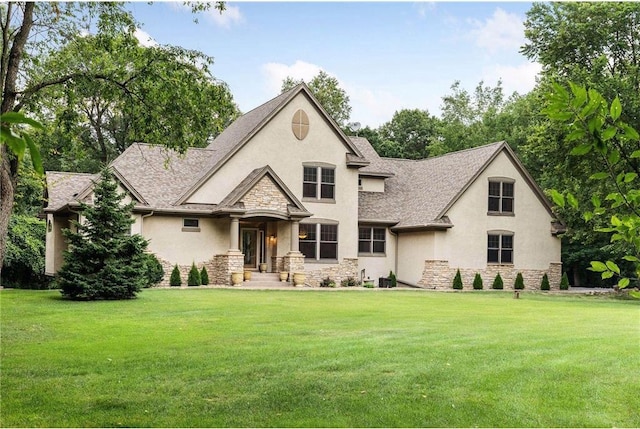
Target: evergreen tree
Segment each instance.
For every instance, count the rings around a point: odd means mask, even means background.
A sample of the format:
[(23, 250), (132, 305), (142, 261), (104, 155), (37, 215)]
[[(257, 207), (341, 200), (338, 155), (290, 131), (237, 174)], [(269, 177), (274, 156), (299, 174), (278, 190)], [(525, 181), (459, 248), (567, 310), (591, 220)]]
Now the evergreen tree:
[(568, 290), (570, 285), (569, 286), (569, 282), (568, 277), (566, 272), (564, 272), (562, 277), (561, 280), (560, 286), (560, 290)]
[(164, 274), (164, 270), (161, 264), (155, 255), (151, 253), (147, 253), (146, 256), (147, 279), (147, 283), (144, 287), (151, 287), (162, 281)]
[(188, 274), (188, 278), (187, 281), (188, 286), (197, 286), (201, 285), (201, 280), (200, 273), (196, 266), (194, 262), (193, 262), (190, 270)]
[(146, 255), (147, 241), (137, 234), (131, 236), (130, 229), (133, 222), (131, 211), (134, 203), (123, 205), (124, 195), (119, 193), (117, 185), (107, 169), (103, 169), (94, 189), (94, 204), (90, 206), (81, 202), (81, 211), (85, 221), (81, 223), (74, 222), (77, 232), (65, 229), (64, 234), (69, 242), (69, 250), (65, 252), (63, 265), (58, 273), (57, 280), (63, 296), (72, 299), (92, 300), (99, 299), (125, 299), (134, 298), (137, 292), (147, 284)]
[(546, 291), (550, 290), (550, 284), (548, 279), (548, 275), (545, 273), (543, 276), (541, 283), (541, 290), (545, 290)]
[(178, 265), (176, 264), (173, 269), (170, 278), (170, 286), (181, 286), (181, 283), (182, 284), (180, 271)]
[(454, 278), (453, 283), (453, 289), (455, 289), (459, 290), (463, 289), (463, 285), (461, 277), (461, 273), (460, 273), (459, 269), (458, 269)]
[(207, 285), (209, 284), (209, 280), (208, 273), (205, 266), (203, 266), (201, 272), (200, 271), (201, 284), (203, 285)]
[(519, 272), (518, 272), (516, 277), (514, 285), (514, 289), (519, 290), (525, 289), (524, 288), (524, 282), (522, 274)]
[(484, 289), (483, 288), (483, 282), (481, 277), (479, 273), (476, 273), (474, 278), (473, 285), (473, 289), (478, 290)]
[(493, 283), (492, 286), (493, 289), (503, 289), (504, 285), (501, 275), (498, 273), (495, 278)]

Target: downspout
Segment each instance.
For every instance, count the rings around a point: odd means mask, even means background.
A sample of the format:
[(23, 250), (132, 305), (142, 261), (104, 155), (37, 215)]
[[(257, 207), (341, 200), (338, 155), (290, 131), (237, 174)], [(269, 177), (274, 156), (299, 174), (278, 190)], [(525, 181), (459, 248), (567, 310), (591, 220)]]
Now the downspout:
[(153, 216), (154, 212), (155, 211), (151, 211), (150, 213), (141, 216), (140, 235), (143, 236), (144, 230), (144, 219), (148, 217)]

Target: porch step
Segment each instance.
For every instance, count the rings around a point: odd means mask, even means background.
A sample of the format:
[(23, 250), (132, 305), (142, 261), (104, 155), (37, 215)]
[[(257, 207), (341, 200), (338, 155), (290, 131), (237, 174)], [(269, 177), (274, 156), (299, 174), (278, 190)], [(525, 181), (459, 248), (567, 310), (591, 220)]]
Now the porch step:
[(274, 283), (272, 282), (278, 283), (280, 282), (279, 273), (268, 273), (252, 272), (252, 276), (250, 282), (255, 283), (259, 283), (263, 282)]

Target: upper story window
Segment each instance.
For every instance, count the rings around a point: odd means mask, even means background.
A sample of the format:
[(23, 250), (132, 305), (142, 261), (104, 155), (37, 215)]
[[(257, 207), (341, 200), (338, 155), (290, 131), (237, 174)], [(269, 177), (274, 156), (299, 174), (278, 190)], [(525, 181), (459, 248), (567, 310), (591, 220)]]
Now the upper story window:
[(300, 224), (299, 235), (299, 251), (304, 254), (306, 259), (325, 260), (336, 260), (338, 253), (338, 225), (334, 224)]
[(303, 179), (303, 198), (333, 201), (335, 200), (335, 167), (317, 166), (304, 166)]
[(514, 181), (492, 179), (489, 181), (488, 200), (488, 209), (489, 213), (498, 214), (513, 214), (514, 210)]
[(385, 228), (367, 227), (359, 227), (359, 235), (358, 250), (360, 254), (384, 254), (386, 249), (386, 232)]
[(487, 261), (488, 263), (509, 264), (513, 263), (513, 233), (488, 233), (488, 246)]

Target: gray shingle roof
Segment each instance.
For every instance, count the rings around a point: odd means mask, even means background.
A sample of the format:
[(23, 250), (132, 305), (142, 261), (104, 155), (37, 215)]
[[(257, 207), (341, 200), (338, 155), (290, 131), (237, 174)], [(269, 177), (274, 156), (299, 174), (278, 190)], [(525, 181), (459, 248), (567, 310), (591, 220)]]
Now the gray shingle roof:
[[(390, 220), (397, 221), (396, 228), (417, 228), (431, 226), (448, 226), (448, 219), (443, 218), (446, 210), (497, 153), (505, 147), (506, 143), (498, 142), (491, 144), (418, 161), (373, 157), (368, 150), (364, 150), (372, 164), (378, 170), (395, 172), (394, 176), (385, 180), (385, 193), (359, 192), (359, 219), (372, 221), (377, 220)], [(365, 142), (361, 140), (357, 143), (364, 146)]]
[(98, 179), (99, 175), (95, 174), (77, 173), (46, 171), (46, 182), (48, 193), (47, 211), (53, 211), (61, 209), (70, 202), (77, 201), (76, 196), (91, 184), (92, 180)]

